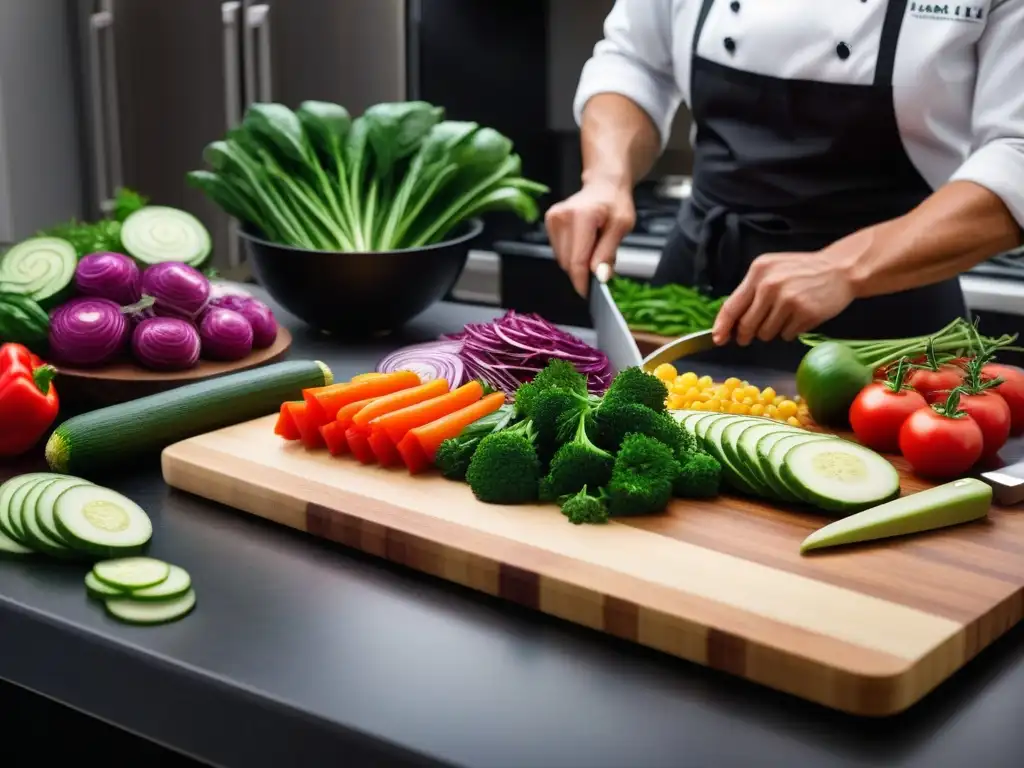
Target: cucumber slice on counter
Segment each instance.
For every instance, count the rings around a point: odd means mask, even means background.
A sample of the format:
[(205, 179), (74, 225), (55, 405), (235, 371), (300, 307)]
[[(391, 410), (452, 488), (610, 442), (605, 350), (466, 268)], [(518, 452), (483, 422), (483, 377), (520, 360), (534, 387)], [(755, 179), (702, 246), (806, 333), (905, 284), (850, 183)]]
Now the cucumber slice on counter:
[(184, 569), (175, 565), (169, 565), (169, 576), (162, 582), (154, 586), (132, 591), (129, 596), (135, 601), (165, 601), (175, 599), (187, 593), (192, 588), (192, 581), (189, 573)]
[(46, 485), (36, 503), (36, 511), (35, 518), (40, 529), (46, 533), (49, 538), (62, 544), (66, 547), (69, 546), (58, 529), (54, 515), (54, 507), (57, 499), (63, 492), (69, 488), (82, 485), (89, 486), (93, 484), (80, 478), (64, 475), (56, 475), (57, 480)]
[(175, 599), (149, 602), (138, 601), (130, 597), (118, 597), (110, 598), (105, 601), (105, 607), (109, 614), (115, 618), (126, 623), (141, 625), (151, 625), (167, 623), (180, 619), (192, 611), (196, 603), (196, 596), (194, 590), (190, 589), (183, 595)]
[(53, 475), (39, 475), (20, 485), (14, 492), (10, 500), (9, 519), (12, 532), (18, 541), (31, 548), (33, 543), (26, 534), (22, 518), (24, 503), (30, 491), (38, 484), (51, 479)]
[(871, 450), (846, 440), (833, 438), (802, 443), (787, 450), (782, 463), (781, 471), (786, 483), (808, 502), (824, 510), (847, 513), (884, 503), (900, 496), (899, 474), (888, 460)]
[(156, 586), (166, 581), (170, 574), (170, 565), (162, 561), (146, 557), (131, 557), (98, 562), (94, 565), (92, 572), (98, 580), (110, 586), (118, 589), (132, 591)]
[(125, 554), (138, 551), (151, 540), (153, 530), (150, 518), (137, 504), (121, 494), (109, 489), (97, 486), (85, 485), (65, 489), (56, 500), (54, 510), (56, 526), (62, 537), (73, 547), (98, 553)]
[(90, 597), (97, 599), (104, 600), (108, 598), (123, 596), (126, 594), (124, 590), (121, 590), (104, 583), (97, 578), (94, 573), (90, 571), (86, 575), (84, 580), (87, 591)]
[(809, 535), (801, 544), (801, 553), (816, 549), (915, 533), (969, 522), (987, 516), (992, 502), (992, 488), (976, 478), (964, 478), (893, 500), (835, 521)]
[(165, 206), (146, 206), (129, 215), (122, 225), (120, 236), (126, 252), (144, 265), (152, 265), (167, 262), (183, 262), (194, 267), (202, 265), (211, 253), (212, 243), (210, 234), (200, 220), (188, 212)]
[(24, 484), (33, 482), (42, 477), (48, 477), (50, 473), (33, 473), (10, 478), (0, 486), (0, 553), (11, 555), (21, 555), (30, 554), (34, 551), (26, 546), (26, 542), (15, 532), (11, 520), (11, 502), (16, 491)]
[(707, 434), (710, 426), (720, 419), (729, 417), (729, 414), (714, 412), (705, 414), (704, 418), (693, 421), (694, 435), (706, 447)]
[(61, 483), (61, 478), (53, 475), (50, 479), (40, 480), (32, 485), (21, 507), (21, 521), (27, 542), (33, 549), (57, 557), (67, 557), (74, 556), (75, 552), (61, 539), (50, 536), (48, 532), (44, 530), (39, 520), (40, 500), (46, 491), (56, 484)]

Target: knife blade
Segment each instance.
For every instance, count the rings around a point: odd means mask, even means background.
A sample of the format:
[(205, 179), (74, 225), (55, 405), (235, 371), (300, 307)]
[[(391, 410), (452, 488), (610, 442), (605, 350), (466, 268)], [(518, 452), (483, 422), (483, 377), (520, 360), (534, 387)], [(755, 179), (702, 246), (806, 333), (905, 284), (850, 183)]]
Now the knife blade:
[(606, 284), (606, 277), (610, 269), (608, 264), (600, 264), (595, 274), (591, 275), (589, 295), (589, 307), (592, 320), (596, 331), (598, 348), (607, 355), (613, 368), (616, 373), (630, 367), (641, 366), (643, 359), (638, 347)]
[(682, 336), (656, 349), (642, 360), (642, 368), (646, 371), (652, 371), (659, 365), (665, 363), (673, 363), (683, 357), (712, 349), (716, 346), (713, 340), (711, 330), (707, 329)]

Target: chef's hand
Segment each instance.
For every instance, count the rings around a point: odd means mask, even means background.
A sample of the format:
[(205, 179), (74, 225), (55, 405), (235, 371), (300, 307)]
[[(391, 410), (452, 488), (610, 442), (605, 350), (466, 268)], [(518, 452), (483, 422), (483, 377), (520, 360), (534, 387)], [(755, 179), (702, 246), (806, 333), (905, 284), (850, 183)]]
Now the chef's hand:
[(623, 237), (631, 231), (635, 222), (635, 209), (631, 187), (595, 179), (585, 184), (580, 191), (549, 209), (545, 219), (547, 231), (559, 266), (568, 273), (575, 289), (582, 297), (587, 295), (590, 275), (602, 263), (614, 264), (616, 251)]
[(814, 253), (773, 253), (761, 255), (753, 261), (744, 279), (723, 305), (713, 326), (713, 338), (716, 344), (725, 344), (732, 335), (739, 346), (746, 346), (756, 338), (767, 342), (778, 337), (790, 341), (841, 313), (854, 300), (854, 292), (848, 277), (827, 250)]

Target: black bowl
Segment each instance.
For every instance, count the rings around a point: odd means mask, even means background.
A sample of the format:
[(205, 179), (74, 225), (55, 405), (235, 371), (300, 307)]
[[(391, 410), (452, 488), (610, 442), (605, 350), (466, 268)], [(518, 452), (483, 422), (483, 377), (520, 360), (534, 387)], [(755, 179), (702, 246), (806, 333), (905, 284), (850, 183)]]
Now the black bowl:
[(451, 239), (426, 247), (392, 251), (370, 252), (342, 252), (309, 250), (269, 242), (251, 230), (242, 232), (257, 280), (282, 307), (314, 328), (342, 336), (362, 336), (394, 330), (447, 295), (457, 281), (467, 261), (471, 242), (482, 233), (483, 221), (472, 218), (456, 228)]

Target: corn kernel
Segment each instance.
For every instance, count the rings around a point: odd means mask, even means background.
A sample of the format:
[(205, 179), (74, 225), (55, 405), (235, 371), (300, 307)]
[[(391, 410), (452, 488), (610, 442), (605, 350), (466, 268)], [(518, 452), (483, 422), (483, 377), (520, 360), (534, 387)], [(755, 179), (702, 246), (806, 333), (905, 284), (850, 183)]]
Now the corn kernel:
[(716, 397), (712, 396), (705, 404), (707, 410), (714, 411), (721, 411), (721, 400)]
[(734, 402), (730, 404), (728, 412), (731, 414), (746, 414), (749, 410), (749, 406), (743, 404), (738, 402)]
[(667, 383), (673, 380), (678, 375), (674, 366), (668, 363), (664, 363), (657, 366), (653, 372), (655, 377), (662, 381)]
[(767, 387), (761, 391), (760, 396), (762, 400), (765, 404), (769, 404), (773, 403), (775, 398), (777, 394), (773, 387)]
[(742, 404), (748, 406), (753, 406), (755, 402), (753, 398), (749, 397), (744, 397), (741, 401)]
[(757, 401), (761, 394), (760, 390), (756, 386), (750, 385), (744, 387), (744, 397), (749, 398), (753, 401)]
[(688, 405), (688, 409), (698, 411), (705, 410), (704, 402), (693, 402)]
[(796, 416), (797, 410), (797, 404), (791, 400), (784, 400), (778, 404), (778, 412), (781, 418), (788, 418)]
[(765, 411), (765, 406), (760, 403), (756, 403), (750, 406), (750, 414), (753, 416), (763, 416)]
[(790, 416), (786, 421), (790, 425), (799, 427), (802, 426), (799, 420), (794, 416)]
[(765, 415), (771, 418), (778, 418), (778, 408), (774, 404), (770, 404), (765, 407)]
[(710, 376), (704, 375), (706, 376), (701, 376), (698, 380), (698, 386), (706, 389), (712, 387), (714, 384), (713, 380)]
[(787, 399), (782, 395), (776, 395), (773, 399), (772, 403), (776, 406), (780, 405), (780, 404)]
[(667, 408), (674, 410), (684, 409), (684, 399), (681, 395), (673, 393), (674, 394), (669, 395), (666, 401)]
[(697, 384), (698, 378), (696, 374), (691, 371), (689, 371), (682, 374), (678, 377), (682, 385), (689, 387)]
[(730, 392), (735, 389), (741, 384), (740, 380), (734, 377), (730, 377), (723, 382), (723, 386)]

